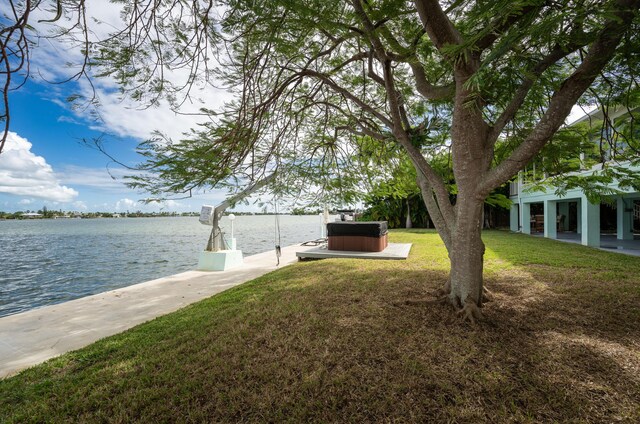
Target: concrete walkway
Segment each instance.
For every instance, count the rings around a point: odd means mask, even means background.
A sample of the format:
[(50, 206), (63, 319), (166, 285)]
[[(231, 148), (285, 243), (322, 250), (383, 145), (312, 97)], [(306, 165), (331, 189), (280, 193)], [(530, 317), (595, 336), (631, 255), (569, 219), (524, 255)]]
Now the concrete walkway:
[[(0, 378), (9, 376), (21, 370), (72, 350), (76, 350), (100, 339), (120, 332), (157, 317), (171, 312), (277, 269), (275, 250), (244, 258), (244, 266), (228, 270), (213, 272), (191, 271), (63, 303), (0, 318)], [(280, 267), (297, 262), (296, 251), (309, 249), (313, 247), (290, 246), (282, 249)]]
[[(640, 256), (640, 238), (637, 234), (633, 240), (617, 240), (616, 235), (606, 234), (600, 234), (600, 246), (598, 249), (605, 251), (624, 254), (634, 256)], [(558, 232), (556, 240), (566, 242), (577, 244), (581, 244), (581, 235), (574, 232)], [(536, 237), (544, 237), (544, 233), (539, 232), (535, 233), (530, 234)]]

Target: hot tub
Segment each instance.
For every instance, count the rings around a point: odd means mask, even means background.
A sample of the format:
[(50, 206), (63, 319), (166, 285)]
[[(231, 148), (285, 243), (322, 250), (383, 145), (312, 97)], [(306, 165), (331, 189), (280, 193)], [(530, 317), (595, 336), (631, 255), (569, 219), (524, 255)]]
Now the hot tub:
[(327, 224), (328, 250), (351, 251), (379, 252), (384, 250), (388, 246), (387, 235), (387, 221), (373, 221), (369, 222), (333, 222)]

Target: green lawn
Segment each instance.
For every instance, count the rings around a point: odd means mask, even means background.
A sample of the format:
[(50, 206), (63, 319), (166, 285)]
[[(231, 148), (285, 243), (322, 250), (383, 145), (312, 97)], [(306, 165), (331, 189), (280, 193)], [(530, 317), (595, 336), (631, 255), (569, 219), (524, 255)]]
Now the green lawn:
[(298, 263), (161, 318), (33, 368), (0, 383), (0, 422), (282, 422), (354, 422), (389, 421), (412, 422), (640, 422), (640, 258), (608, 253), (580, 246), (501, 232), (486, 232), (486, 282), (496, 298), (484, 308), (485, 321), (474, 327), (463, 322), (446, 306), (405, 305), (404, 300), (428, 298), (446, 279), (448, 263), (444, 247), (433, 231), (392, 231), (391, 241), (415, 243), (408, 261), (328, 260)]

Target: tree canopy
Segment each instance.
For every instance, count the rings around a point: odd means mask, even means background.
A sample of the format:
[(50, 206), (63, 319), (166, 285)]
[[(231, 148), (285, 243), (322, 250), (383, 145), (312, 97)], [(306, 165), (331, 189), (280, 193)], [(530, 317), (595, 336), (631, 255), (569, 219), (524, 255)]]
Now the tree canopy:
[[(134, 184), (156, 194), (219, 183), (231, 175), (246, 175), (251, 179), (276, 166), (288, 169), (282, 175), (296, 175), (282, 187), (300, 181), (329, 190), (358, 186), (364, 162), (353, 153), (371, 151), (361, 141), (364, 135), (377, 141), (383, 150), (403, 146), (426, 177), (439, 206), (445, 208), (445, 190), (435, 170), (430, 168), (428, 159), (459, 144), (451, 139), (457, 105), (461, 131), (484, 132), (484, 161), (483, 195), (508, 180), (551, 140), (575, 102), (637, 105), (628, 93), (637, 91), (635, 71), (638, 64), (636, 2), (425, 2), (324, 2), (251, 1), (224, 3), (219, 20), (208, 20), (208, 28), (184, 24), (184, 15), (162, 32), (164, 39), (134, 43), (130, 32), (121, 32), (102, 48), (96, 62), (105, 74), (114, 75), (134, 98), (147, 99), (165, 95), (174, 100), (175, 90), (167, 90), (161, 72), (163, 64), (177, 62), (180, 55), (193, 66), (192, 81), (214, 77), (238, 96), (224, 111), (207, 111), (212, 119), (179, 142), (158, 138), (140, 146), (149, 160), (142, 168), (154, 172)], [(224, 53), (213, 68), (197, 66), (211, 62), (206, 40)], [(213, 5), (198, 3), (203, 23)], [(477, 121), (462, 118), (472, 109)], [(188, 169), (191, 177), (179, 172)]]

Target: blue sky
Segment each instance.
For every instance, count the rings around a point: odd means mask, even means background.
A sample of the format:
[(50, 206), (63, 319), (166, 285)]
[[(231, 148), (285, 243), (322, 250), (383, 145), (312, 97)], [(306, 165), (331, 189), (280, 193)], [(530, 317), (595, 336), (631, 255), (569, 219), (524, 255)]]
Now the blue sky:
[(0, 157), (0, 211), (37, 210), (42, 208), (84, 211), (169, 210), (184, 211), (199, 210), (201, 203), (215, 202), (219, 196), (208, 196), (202, 199), (181, 200), (162, 204), (144, 205), (136, 201), (147, 196), (128, 189), (122, 182), (126, 171), (101, 153), (82, 144), (81, 139), (91, 139), (105, 134), (108, 148), (122, 163), (133, 165), (141, 160), (135, 152), (135, 145), (144, 138), (140, 133), (137, 138), (106, 134), (111, 128), (96, 128), (97, 123), (89, 119), (83, 119), (83, 112), (75, 113), (61, 100), (76, 89), (72, 84), (65, 86), (52, 86), (31, 82), (11, 95), (11, 134), (4, 153)]

